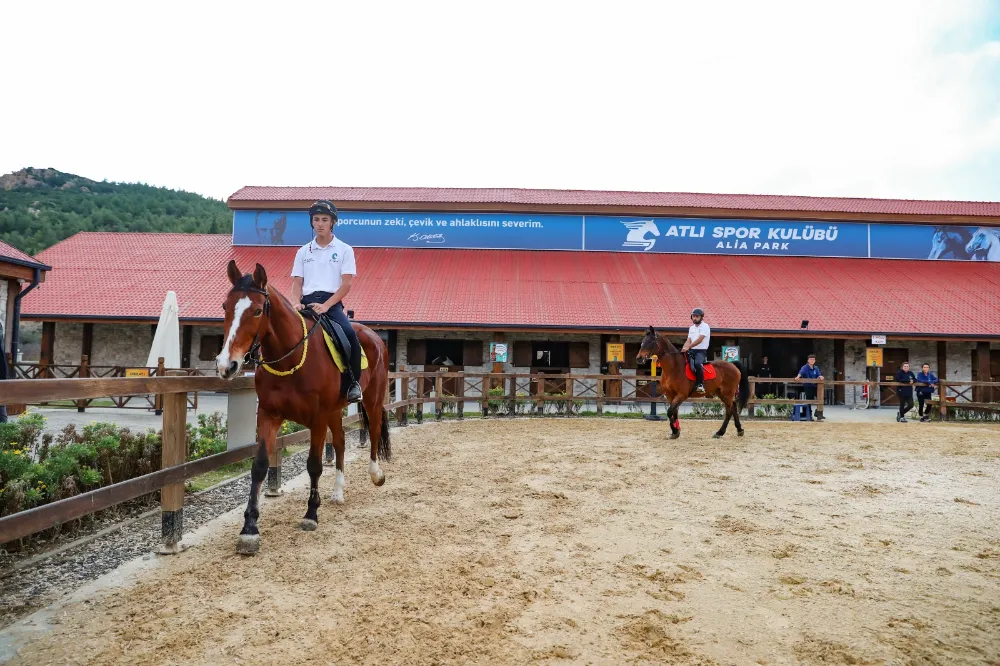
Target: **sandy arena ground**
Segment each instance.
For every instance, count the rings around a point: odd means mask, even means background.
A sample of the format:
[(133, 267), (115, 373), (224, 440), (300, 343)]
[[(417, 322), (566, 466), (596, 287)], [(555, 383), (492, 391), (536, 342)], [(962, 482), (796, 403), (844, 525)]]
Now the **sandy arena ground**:
[(306, 491), (300, 488), (262, 505), (262, 551), (254, 558), (240, 558), (234, 551), (241, 518), (225, 517), (211, 537), (179, 557), (161, 558), (131, 588), (112, 590), (64, 609), (55, 630), (25, 647), (13, 663), (230, 664), (461, 664), (588, 663), (733, 664), (1000, 664), (1000, 428), (979, 425), (747, 423), (747, 438), (709, 439), (717, 423), (685, 422), (683, 438), (668, 443), (666, 423), (550, 419), (429, 424), (394, 432), (396, 460), (384, 466), (389, 480), (382, 489), (371, 486), (363, 457), (348, 468), (347, 505), (330, 503), (333, 476), (324, 474), (320, 529), (309, 534), (295, 529), (305, 510)]

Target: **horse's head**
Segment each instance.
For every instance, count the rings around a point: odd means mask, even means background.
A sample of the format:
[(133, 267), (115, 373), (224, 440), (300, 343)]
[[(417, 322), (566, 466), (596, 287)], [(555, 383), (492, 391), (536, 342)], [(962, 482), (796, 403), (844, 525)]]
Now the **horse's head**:
[(637, 361), (645, 361), (651, 356), (657, 353), (659, 348), (659, 339), (653, 327), (651, 325), (647, 330), (642, 340), (639, 351), (636, 356)]
[(973, 234), (971, 239), (966, 246), (966, 251), (971, 255), (978, 253), (986, 253), (989, 249), (992, 242), (996, 242), (997, 238), (988, 230), (984, 228), (980, 228)]
[(230, 380), (239, 374), (253, 346), (259, 343), (267, 328), (267, 312), (271, 303), (267, 294), (267, 277), (264, 268), (258, 263), (252, 275), (242, 275), (234, 259), (228, 263), (227, 273), (232, 287), (223, 304), (225, 337), (222, 350), (216, 358), (217, 370), (220, 377)]

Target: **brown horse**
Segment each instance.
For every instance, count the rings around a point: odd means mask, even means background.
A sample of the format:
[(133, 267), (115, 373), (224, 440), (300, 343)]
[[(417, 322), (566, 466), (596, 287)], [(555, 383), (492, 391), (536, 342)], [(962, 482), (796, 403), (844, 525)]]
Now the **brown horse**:
[[(307, 467), (311, 482), (307, 513), (300, 524), (301, 529), (311, 531), (317, 529), (320, 500), (318, 484), (323, 469), (322, 458), (327, 429), (332, 430), (336, 455), (336, 474), (332, 502), (343, 504), (345, 440), (341, 413), (346, 405), (346, 389), (339, 370), (330, 355), (317, 325), (307, 326), (306, 321), (283, 295), (268, 285), (265, 270), (258, 263), (252, 275), (242, 275), (235, 261), (229, 261), (228, 274), (232, 287), (224, 303), (226, 335), (223, 348), (216, 360), (218, 374), (227, 380), (238, 376), (245, 363), (256, 362), (255, 385), (258, 398), (257, 427), (258, 450), (252, 467), (250, 495), (237, 550), (241, 554), (252, 555), (258, 551), (260, 540), (257, 524), (259, 491), (267, 473), (269, 458), (275, 447), (278, 430), (285, 419), (307, 426), (311, 435)], [(378, 463), (379, 454), (387, 460), (391, 457), (388, 416), (383, 406), (388, 384), (388, 354), (383, 340), (370, 329), (360, 324), (352, 324), (370, 364), (361, 376), (363, 395), (361, 415), (371, 437), (369, 471), (373, 484), (380, 487), (386, 479)]]
[[(670, 439), (676, 439), (681, 435), (677, 409), (691, 395), (696, 382), (686, 376), (687, 357), (664, 337), (657, 334), (651, 325), (643, 338), (637, 359), (644, 360), (655, 354), (662, 369), (660, 384), (660, 394), (668, 398), (670, 403), (667, 413), (672, 433)], [(716, 377), (704, 382), (706, 396), (717, 395), (726, 407), (725, 419), (720, 429), (712, 437), (719, 438), (725, 434), (731, 417), (734, 419), (738, 435), (743, 437), (744, 433), (738, 414), (746, 405), (749, 398), (749, 383), (744, 367), (739, 363), (713, 361)]]

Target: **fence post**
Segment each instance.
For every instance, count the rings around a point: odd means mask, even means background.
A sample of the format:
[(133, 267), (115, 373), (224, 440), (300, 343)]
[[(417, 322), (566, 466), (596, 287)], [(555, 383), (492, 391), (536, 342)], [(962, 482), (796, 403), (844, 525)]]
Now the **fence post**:
[(481, 418), (487, 418), (489, 409), (489, 392), (493, 384), (493, 378), (492, 374), (488, 374), (482, 376), (481, 393), (481, 402), (480, 406), (481, 414)]
[[(162, 457), (161, 468), (164, 469), (185, 463), (186, 456), (186, 392), (162, 395), (163, 414), (162, 429)], [(161, 489), (161, 530), (163, 543), (157, 552), (163, 554), (177, 554), (185, 548), (181, 543), (183, 535), (183, 508), (185, 484), (181, 482), (167, 485)]]
[(515, 416), (517, 412), (516, 408), (517, 400), (516, 390), (517, 386), (517, 380), (516, 376), (510, 376), (509, 399), (510, 408), (509, 410), (510, 416)]
[(603, 416), (604, 381), (605, 378), (601, 377), (596, 380), (596, 397), (597, 403), (596, 408), (597, 416)]
[(947, 392), (947, 384), (944, 380), (939, 380), (939, 403), (940, 401), (939, 410), (941, 421), (946, 421), (948, 417), (946, 396)]
[(817, 384), (816, 411), (816, 420), (822, 420), (826, 417), (823, 416), (823, 409), (825, 398), (825, 388), (823, 380), (819, 380)]
[(443, 393), (443, 375), (444, 369), (440, 369), (435, 379), (435, 400), (434, 402), (435, 406), (436, 420), (441, 420), (443, 403), (442, 399)]
[(423, 418), (424, 395), (425, 391), (425, 377), (422, 372), (417, 378), (417, 393), (416, 418), (418, 424), (422, 424)]
[(264, 493), (264, 497), (276, 497), (283, 494), (281, 487), (281, 466), (283, 447), (279, 439), (269, 457), (269, 465), (267, 475), (267, 484)]
[(749, 386), (749, 395), (747, 401), (747, 418), (750, 419), (754, 417), (755, 407), (754, 403), (756, 396), (756, 377), (752, 376), (748, 378)]
[(457, 407), (457, 416), (458, 420), (464, 420), (464, 408), (465, 386), (466, 377), (464, 373), (458, 378)]
[[(83, 355), (81, 358), (81, 362), (78, 375), (79, 378), (89, 378), (89, 359), (87, 355)], [(80, 413), (84, 413), (89, 400), (85, 399), (80, 399), (76, 401), (77, 407), (77, 411)]]
[[(408, 377), (404, 376), (401, 379), (400, 389), (397, 392), (397, 400), (404, 401), (408, 400)], [(399, 425), (404, 427), (408, 425), (408, 405), (404, 405), (397, 409), (397, 421)], [(404, 366), (399, 366), (401, 371), (405, 370)]]
[(330, 467), (335, 465), (335, 457), (333, 445), (333, 434), (329, 427), (326, 431), (324, 446), (324, 466)]
[[(154, 411), (157, 416), (162, 415), (163, 411), (164, 398), (163, 394), (155, 394), (154, 399)], [(165, 376), (164, 366), (166, 360), (162, 357), (158, 357), (156, 376), (161, 377)]]

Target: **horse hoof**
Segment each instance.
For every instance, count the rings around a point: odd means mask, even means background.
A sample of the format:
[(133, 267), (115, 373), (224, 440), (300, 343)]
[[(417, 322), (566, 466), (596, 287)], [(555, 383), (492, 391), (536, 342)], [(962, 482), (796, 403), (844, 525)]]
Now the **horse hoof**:
[(331, 501), (335, 504), (339, 504), (341, 505), (345, 503), (344, 495), (342, 490), (338, 491), (335, 490), (331, 497)]
[(723, 435), (719, 433), (715, 433), (713, 436), (713, 439), (719, 439), (723, 437)]
[(680, 436), (680, 434), (678, 433), (672, 433), (669, 437), (669, 439), (678, 439)]
[(738, 432), (738, 436), (741, 437), (745, 436), (744, 435), (744, 431), (743, 430), (739, 430)]
[(237, 546), (237, 553), (241, 555), (254, 555), (259, 551), (260, 543), (260, 537), (258, 533), (253, 535), (240, 535)]
[(315, 531), (318, 527), (317, 521), (310, 519), (305, 518), (301, 521), (299, 526), (301, 530), (306, 531)]
[(386, 478), (384, 474), (380, 474), (379, 476), (372, 475), (372, 480), (373, 484), (377, 487), (381, 487), (385, 482)]

